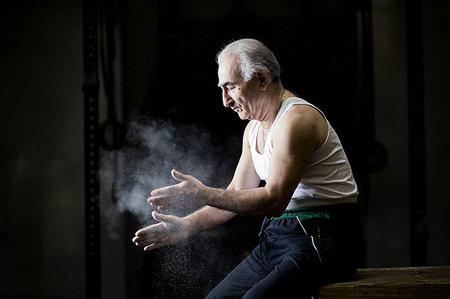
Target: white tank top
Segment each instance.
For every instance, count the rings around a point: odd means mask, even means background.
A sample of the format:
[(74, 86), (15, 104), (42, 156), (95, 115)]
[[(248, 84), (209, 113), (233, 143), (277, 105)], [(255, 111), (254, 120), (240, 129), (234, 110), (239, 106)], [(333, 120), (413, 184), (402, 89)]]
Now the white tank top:
[(273, 130), (283, 115), (294, 105), (308, 105), (319, 111), (327, 122), (328, 130), (327, 138), (322, 146), (314, 152), (311, 158), (310, 163), (292, 196), (287, 208), (290, 209), (308, 206), (314, 206), (327, 205), (341, 203), (356, 202), (358, 191), (349, 162), (339, 139), (337, 135), (323, 113), (317, 108), (303, 99), (292, 97), (284, 101), (269, 131), (264, 148), (264, 152), (261, 154), (257, 152), (257, 135), (260, 124), (260, 121), (253, 121), (249, 134), (249, 141), (254, 167), (261, 180), (267, 181), (269, 163), (273, 149), (271, 139)]

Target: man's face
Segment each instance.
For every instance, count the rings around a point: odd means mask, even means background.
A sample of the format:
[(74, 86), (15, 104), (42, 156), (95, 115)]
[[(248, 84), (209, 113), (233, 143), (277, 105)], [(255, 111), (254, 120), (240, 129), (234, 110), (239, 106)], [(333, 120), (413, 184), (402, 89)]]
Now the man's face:
[(220, 64), (218, 70), (218, 75), (219, 81), (218, 85), (222, 90), (223, 105), (230, 108), (237, 113), (241, 119), (254, 119), (257, 100), (257, 80), (254, 78), (247, 82), (244, 82), (237, 69), (234, 57), (226, 57)]

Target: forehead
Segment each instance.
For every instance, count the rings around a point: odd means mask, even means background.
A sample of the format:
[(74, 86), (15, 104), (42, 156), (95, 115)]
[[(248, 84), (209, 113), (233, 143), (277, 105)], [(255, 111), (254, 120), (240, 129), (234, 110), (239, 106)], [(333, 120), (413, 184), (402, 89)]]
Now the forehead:
[(223, 59), (220, 63), (218, 69), (218, 77), (219, 81), (218, 85), (221, 86), (232, 83), (237, 83), (241, 80), (236, 64), (236, 58), (232, 56), (228, 56)]

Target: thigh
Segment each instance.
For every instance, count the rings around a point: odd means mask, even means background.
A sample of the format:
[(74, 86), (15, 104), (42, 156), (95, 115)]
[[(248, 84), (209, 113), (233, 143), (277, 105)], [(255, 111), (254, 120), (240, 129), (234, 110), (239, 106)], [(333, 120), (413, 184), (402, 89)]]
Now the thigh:
[(295, 295), (295, 298), (310, 298), (314, 295), (321, 284), (323, 272), (322, 266), (315, 253), (311, 251), (310, 254), (290, 255), (285, 257), (282, 262), (275, 267), (269, 274), (257, 283), (245, 294), (244, 298), (277, 298), (286, 294), (287, 290), (291, 294)]
[(265, 277), (268, 273), (260, 263), (259, 246), (257, 246), (250, 255), (246, 258), (233, 270), (210, 292), (206, 298), (210, 299), (215, 298), (242, 298), (247, 291), (258, 282)]

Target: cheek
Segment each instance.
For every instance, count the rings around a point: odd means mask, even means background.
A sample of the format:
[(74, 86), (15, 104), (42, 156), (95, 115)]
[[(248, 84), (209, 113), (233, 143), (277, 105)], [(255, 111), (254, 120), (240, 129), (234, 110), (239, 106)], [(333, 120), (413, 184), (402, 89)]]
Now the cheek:
[(246, 95), (245, 90), (237, 89), (236, 94), (236, 99), (238, 99), (240, 103), (245, 103), (246, 101), (247, 96)]
[(230, 95), (233, 100), (238, 103), (241, 103), (241, 96), (242, 96), (238, 90), (232, 90), (234, 91), (230, 92)]

